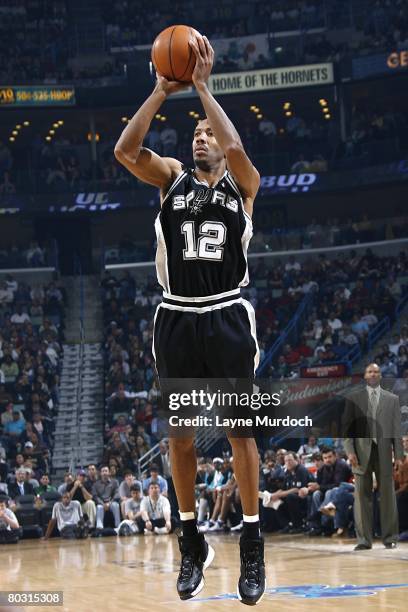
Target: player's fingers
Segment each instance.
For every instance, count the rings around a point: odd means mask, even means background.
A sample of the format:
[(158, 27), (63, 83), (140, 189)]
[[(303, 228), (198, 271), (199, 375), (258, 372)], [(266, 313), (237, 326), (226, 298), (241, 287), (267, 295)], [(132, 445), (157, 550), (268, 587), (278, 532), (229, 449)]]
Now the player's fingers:
[(203, 35), (203, 39), (205, 43), (208, 56), (210, 57), (214, 55), (214, 51), (207, 37)]
[(207, 54), (205, 43), (202, 36), (198, 37), (197, 36), (197, 40), (201, 57), (206, 60)]
[(197, 59), (199, 56), (199, 51), (196, 40), (195, 38), (191, 38), (189, 42), (189, 44), (193, 51)]

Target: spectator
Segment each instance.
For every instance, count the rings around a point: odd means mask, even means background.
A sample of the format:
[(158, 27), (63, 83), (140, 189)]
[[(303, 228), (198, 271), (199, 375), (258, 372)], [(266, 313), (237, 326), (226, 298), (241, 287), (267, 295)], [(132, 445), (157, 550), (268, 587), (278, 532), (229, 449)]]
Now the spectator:
[(313, 479), (309, 472), (303, 465), (299, 463), (296, 453), (288, 452), (285, 456), (285, 464), (286, 470), (283, 477), (283, 487), (273, 493), (263, 492), (263, 507), (272, 506), (273, 509), (278, 510), (280, 517), (286, 524), (283, 528), (283, 532), (288, 533), (301, 533), (304, 529), (304, 521), (306, 520), (307, 510), (308, 485)]
[(40, 484), (35, 490), (35, 494), (41, 496), (45, 493), (50, 492), (57, 492), (56, 488), (50, 484), (50, 479), (48, 474), (43, 474), (40, 479)]
[(12, 500), (15, 501), (17, 497), (24, 495), (35, 495), (34, 487), (30, 484), (26, 482), (26, 472), (25, 468), (19, 468), (16, 472), (16, 482), (9, 485), (9, 495)]
[(68, 486), (72, 484), (74, 482), (74, 478), (72, 473), (70, 472), (66, 472), (64, 476), (64, 481), (58, 488), (58, 493), (62, 496), (68, 490)]
[(166, 479), (159, 475), (158, 465), (152, 464), (149, 469), (150, 475), (149, 477), (143, 480), (143, 492), (147, 492), (149, 488), (152, 483), (158, 484), (160, 490), (160, 494), (161, 494), (167, 497), (168, 487)]
[(48, 525), (44, 538), (45, 541), (51, 536), (56, 524), (62, 538), (72, 539), (77, 537), (77, 529), (83, 517), (81, 506), (79, 502), (71, 499), (69, 493), (65, 492), (62, 496), (62, 500), (54, 504), (51, 518)]
[(122, 516), (125, 516), (125, 510), (126, 502), (132, 498), (131, 489), (134, 484), (137, 484), (141, 490), (141, 482), (136, 480), (134, 474), (128, 470), (123, 473), (124, 478), (122, 482), (119, 487), (119, 491), (121, 510)]
[(141, 522), (142, 517), (141, 504), (143, 498), (140, 484), (135, 483), (130, 486), (130, 498), (126, 500), (123, 515), (125, 517), (116, 530), (119, 535), (128, 535), (138, 533), (140, 532)]
[(318, 469), (317, 473), (316, 482), (312, 482), (308, 484), (309, 493), (312, 493), (309, 517), (309, 535), (320, 535), (324, 529), (326, 532), (329, 528), (329, 517), (321, 513), (322, 508), (326, 507), (331, 501), (333, 490), (343, 482), (347, 482), (351, 479), (352, 475), (351, 469), (345, 461), (337, 458), (333, 449), (329, 447), (322, 447), (321, 452), (323, 461), (323, 465)]
[(96, 505), (96, 532), (103, 530), (104, 524), (105, 513), (109, 511), (113, 514), (115, 528), (119, 527), (120, 519), (120, 510), (119, 503), (120, 499), (119, 492), (119, 486), (117, 480), (111, 479), (108, 466), (102, 466), (100, 472), (100, 477), (95, 483), (93, 487), (92, 492)]
[(152, 481), (149, 485), (148, 490), (148, 495), (142, 499), (140, 507), (141, 515), (140, 527), (144, 529), (145, 535), (150, 535), (154, 533), (159, 535), (171, 533), (170, 532), (172, 528), (171, 521), (171, 513), (170, 504), (167, 498), (160, 493), (160, 487), (156, 482)]
[(66, 492), (70, 494), (70, 499), (79, 502), (84, 516), (88, 521), (89, 527), (93, 529), (95, 528), (96, 518), (96, 506), (92, 496), (92, 488), (93, 486), (89, 479), (85, 481), (86, 474), (86, 470), (79, 470), (77, 473), (77, 477), (75, 481), (67, 483)]
[(312, 455), (320, 452), (320, 449), (317, 443), (317, 441), (316, 437), (312, 435), (311, 437), (310, 435), (306, 444), (301, 445), (297, 453), (300, 458), (304, 455)]
[(12, 510), (7, 507), (7, 498), (1, 495), (0, 500), (0, 544), (11, 543), (17, 543), (19, 538), (19, 531), (20, 527), (16, 516)]

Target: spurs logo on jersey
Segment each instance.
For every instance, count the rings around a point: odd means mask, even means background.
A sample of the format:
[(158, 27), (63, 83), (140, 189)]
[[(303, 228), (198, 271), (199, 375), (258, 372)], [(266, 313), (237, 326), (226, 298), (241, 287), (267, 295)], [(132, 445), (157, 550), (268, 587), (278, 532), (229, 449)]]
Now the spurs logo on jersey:
[(232, 176), (227, 171), (214, 188), (197, 179), (193, 170), (188, 169), (178, 176), (169, 189), (164, 199), (155, 223), (157, 242), (156, 264), (158, 279), (165, 292), (176, 296), (199, 297), (226, 292), (248, 284), (247, 257), (248, 244), (252, 234), (252, 221), (244, 210), (241, 194)]
[[(201, 188), (198, 190), (192, 190), (186, 195), (176, 195), (172, 197), (172, 206), (173, 210), (189, 209), (190, 213), (196, 215), (202, 211), (202, 205), (210, 201), (213, 204), (217, 204), (226, 207), (234, 212), (238, 212), (238, 203), (237, 199), (220, 190), (207, 188)], [(222, 186), (225, 188), (225, 182)]]

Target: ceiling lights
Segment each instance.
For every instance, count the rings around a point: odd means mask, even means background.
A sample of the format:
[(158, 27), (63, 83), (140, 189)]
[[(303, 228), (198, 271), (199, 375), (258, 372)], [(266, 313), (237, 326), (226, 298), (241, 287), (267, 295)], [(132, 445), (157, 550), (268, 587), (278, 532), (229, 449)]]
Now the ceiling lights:
[(29, 121), (24, 121), (22, 125), (21, 123), (15, 125), (15, 127), (13, 128), (9, 137), (9, 141), (11, 142), (15, 142), (17, 137), (22, 133), (22, 131), (23, 127), (27, 127), (31, 124), (30, 123)]
[(52, 139), (56, 133), (56, 129), (57, 130), (64, 124), (64, 120), (57, 120), (59, 121), (54, 121), (51, 126), (45, 139), (48, 142), (52, 141)]

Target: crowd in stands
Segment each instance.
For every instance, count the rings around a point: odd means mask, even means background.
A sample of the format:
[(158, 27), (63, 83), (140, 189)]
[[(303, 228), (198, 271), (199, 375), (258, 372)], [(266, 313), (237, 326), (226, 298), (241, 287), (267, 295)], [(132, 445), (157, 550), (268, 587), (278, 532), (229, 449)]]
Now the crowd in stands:
[[(74, 474), (66, 472), (63, 483), (51, 483), (48, 473), (43, 473), (38, 482), (24, 466), (11, 470), (0, 485), (0, 543), (17, 542), (19, 538), (32, 536), (32, 525), (37, 526), (36, 537), (43, 535), (45, 539), (58, 534), (63, 538), (72, 539), (113, 535), (126, 536), (141, 534), (147, 536), (169, 534), (179, 523), (167, 441), (163, 439), (156, 465), (152, 463), (139, 480), (134, 470), (127, 470), (120, 476), (103, 462), (99, 467), (92, 464)], [(343, 439), (319, 438), (311, 435), (299, 448), (297, 453), (272, 445), (259, 455), (259, 494), (262, 531), (339, 538), (354, 537), (353, 509), (354, 501), (354, 484), (352, 472), (343, 448)], [(195, 492), (199, 531), (213, 533), (240, 532), (243, 525), (239, 488), (235, 479), (233, 458), (226, 448), (222, 456), (211, 458), (197, 450), (197, 471)], [(408, 540), (407, 506), (408, 500), (408, 436), (403, 436), (405, 460), (393, 470), (399, 519), (400, 541)], [(375, 536), (380, 535), (377, 489), (374, 482), (373, 494)], [(27, 511), (32, 512), (27, 523)]]
[(0, 490), (7, 493), (7, 487), (15, 488), (19, 481), (33, 484), (37, 487), (46, 486), (43, 476), (49, 473), (52, 467), (52, 451), (54, 443), (54, 419), (58, 409), (58, 386), (62, 349), (64, 310), (65, 298), (63, 292), (55, 282), (27, 284), (8, 274), (1, 284), (0, 297), (0, 481)]
[[(408, 8), (406, 0), (377, 0), (372, 7), (366, 0), (354, 1), (293, 0), (270, 3), (265, 1), (230, 3), (220, 5), (216, 2), (208, 2), (205, 7), (196, 2), (180, 2), (172, 3), (168, 0), (157, 0), (152, 10), (145, 12), (142, 0), (119, 0), (112, 2), (104, 0), (98, 8), (105, 28), (106, 50), (151, 44), (157, 34), (171, 23), (189, 23), (212, 39), (235, 38), (262, 33), (270, 35), (294, 30), (303, 32), (295, 42), (280, 39), (280, 46), (271, 43), (267, 53), (253, 53), (252, 45), (231, 45), (227, 55), (217, 58), (215, 71), (261, 68), (272, 65), (285, 65), (298, 62), (300, 56), (305, 62), (336, 61), (356, 55), (404, 47), (408, 38)], [(0, 75), (4, 84), (19, 84), (30, 81), (68, 82), (78, 78), (93, 78), (118, 75), (123, 71), (113, 54), (110, 61), (105, 61), (97, 68), (70, 67), (69, 61), (74, 15), (69, 15), (69, 3), (64, 0), (49, 0), (39, 3), (34, 0), (24, 0), (18, 3), (7, 0), (0, 6)], [(330, 33), (338, 28), (352, 28), (356, 33), (355, 39), (340, 44)], [(309, 33), (320, 28), (320, 33)]]
[[(38, 268), (55, 265), (55, 253), (52, 245), (41, 245), (35, 239), (29, 243), (28, 249), (26, 245), (11, 244), (8, 248), (4, 243), (0, 248), (0, 269), (11, 268)], [(0, 291), (0, 303), (10, 301), (10, 295), (3, 295), (2, 289), (5, 290), (4, 283)]]
[(21, 2), (15, 2), (11, 0), (4, 0), (0, 7), (0, 81), (8, 85), (21, 84), (35, 80), (55, 80), (64, 81), (72, 78), (72, 73), (67, 67), (69, 44), (69, 39), (67, 23), (67, 2), (63, 0), (46, 0), (39, 2), (32, 0), (25, 0)]
[[(314, 217), (308, 225), (295, 227), (288, 226), (284, 227), (275, 226), (272, 231), (255, 231), (251, 243), (251, 253), (258, 253), (266, 252), (275, 253), (281, 251), (323, 248), (359, 244), (403, 238), (408, 234), (408, 220), (406, 216), (390, 217), (383, 219), (371, 219), (367, 214), (363, 214), (357, 219), (348, 219), (343, 223), (337, 218), (329, 218), (325, 221), (322, 219), (318, 221)], [(119, 243), (105, 246), (105, 264), (110, 264), (153, 261), (155, 253), (155, 245), (148, 241), (136, 241), (128, 234), (124, 234)]]
[[(233, 119), (240, 125), (240, 135), (246, 150), (263, 177), (279, 174), (323, 173), (330, 171), (353, 169), (378, 165), (402, 158), (407, 149), (408, 137), (408, 123), (406, 114), (391, 109), (372, 111), (354, 108), (346, 139), (341, 141), (337, 117), (328, 122), (321, 118), (303, 116), (294, 109), (291, 117), (271, 116), (266, 107), (262, 120), (257, 121), (246, 113)], [(69, 137), (56, 138), (54, 142), (45, 142), (39, 138), (32, 139), (30, 156), (18, 160), (18, 152), (0, 141), (0, 195), (13, 206), (13, 196), (22, 191), (50, 192), (57, 193), (86, 191), (89, 187), (112, 191), (134, 189), (141, 184), (115, 160), (113, 154), (114, 142), (106, 141), (97, 146), (98, 159), (96, 163), (91, 163), (89, 146), (83, 144), (79, 136), (72, 132)], [(192, 125), (174, 125), (169, 118), (166, 122), (153, 121), (143, 144), (163, 157), (175, 157), (188, 166), (192, 166)]]
[[(393, 322), (395, 318), (395, 308), (400, 299), (407, 294), (407, 256), (405, 251), (394, 257), (380, 257), (368, 249), (361, 256), (352, 250), (347, 256), (342, 253), (330, 260), (322, 254), (316, 260), (302, 263), (292, 256), (285, 265), (275, 266), (271, 275), (282, 276), (280, 287), (285, 289), (289, 295), (304, 295), (311, 292), (315, 298), (312, 309), (296, 341), (284, 345), (281, 353), (276, 355), (268, 370), (263, 375), (279, 378), (295, 378), (299, 376), (303, 366), (321, 365), (344, 360), (351, 349), (358, 347), (363, 354), (367, 348), (369, 332), (386, 316)], [(398, 370), (393, 374), (388, 366), (389, 360), (384, 355), (379, 362), (383, 376), (398, 376)], [(405, 333), (401, 332), (401, 344), (405, 344)], [(265, 266), (260, 259), (260, 266)]]
[[(256, 310), (257, 331), (261, 362), (306, 294), (314, 296), (313, 305), (296, 342), (286, 343), (263, 374), (278, 379), (299, 377), (302, 367), (341, 361), (354, 346), (365, 352), (369, 331), (386, 316), (394, 320), (395, 306), (406, 291), (408, 263), (405, 251), (394, 257), (379, 257), (368, 248), (361, 256), (353, 251), (329, 259), (324, 254), (301, 263), (292, 256), (284, 263), (276, 261), (271, 269), (262, 258), (251, 260), (250, 269), (251, 287), (241, 291), (251, 302)], [(107, 270), (101, 282), (105, 331), (106, 421), (104, 462), (119, 475), (128, 470), (137, 471), (140, 459), (167, 434), (167, 423), (159, 409), (159, 395), (151, 351), (154, 311), (161, 299), (154, 277), (148, 278), (144, 284), (137, 283), (127, 269), (117, 277)], [(406, 331), (403, 327), (399, 340), (395, 339), (392, 349), (399, 368), (393, 376), (403, 375), (406, 358)], [(383, 376), (390, 375), (389, 357), (379, 358)]]

